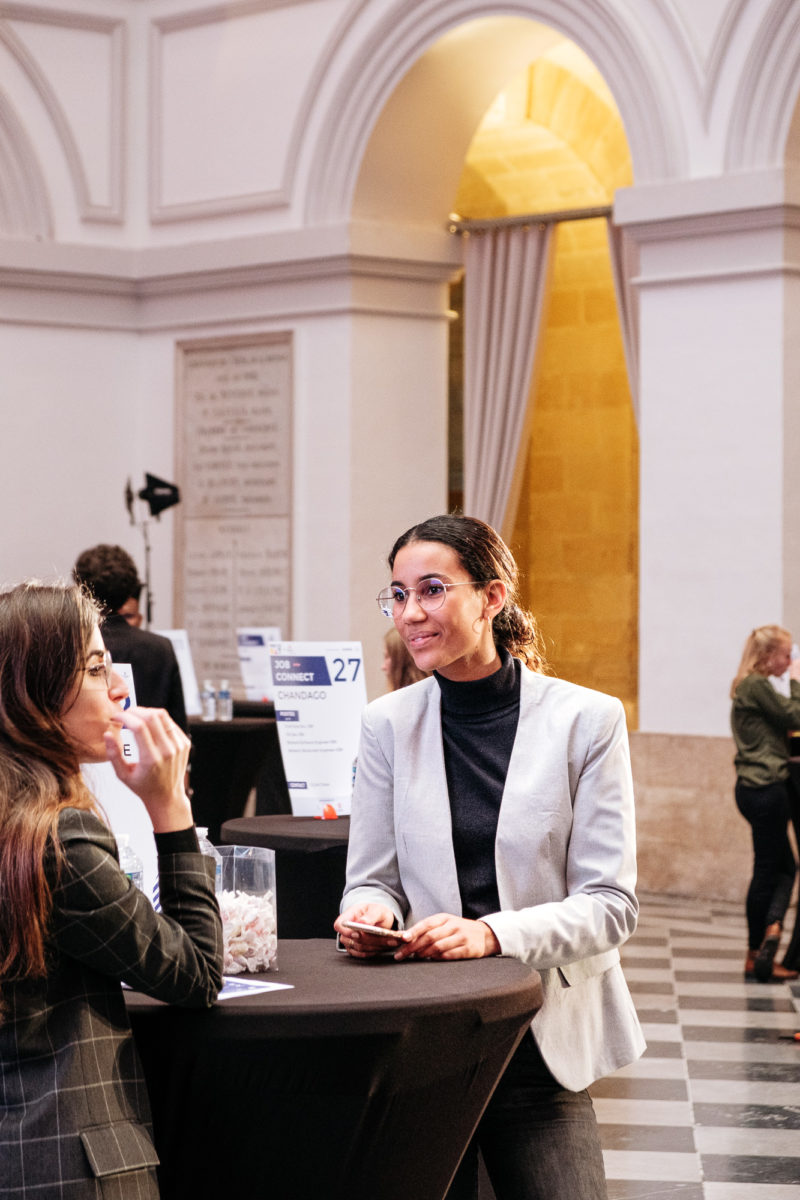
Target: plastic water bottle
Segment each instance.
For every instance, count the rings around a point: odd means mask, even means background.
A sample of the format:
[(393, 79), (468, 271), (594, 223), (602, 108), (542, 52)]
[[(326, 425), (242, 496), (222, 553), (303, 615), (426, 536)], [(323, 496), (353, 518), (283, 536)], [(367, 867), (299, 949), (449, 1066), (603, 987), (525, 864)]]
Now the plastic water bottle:
[(222, 868), (222, 857), (213, 845), (208, 838), (208, 827), (197, 827), (196, 830), (201, 853), (210, 857), (215, 861), (215, 893), (219, 894), (223, 891)]
[(130, 845), (128, 834), (120, 834), (118, 840), (121, 869), (134, 885), (141, 890), (143, 886), (143, 866), (141, 861)]
[(216, 718), (216, 694), (211, 680), (207, 679), (204, 682), (200, 697), (201, 701), (201, 715), (203, 721), (214, 721)]
[(233, 719), (233, 701), (232, 694), (229, 683), (227, 679), (223, 679), (217, 694), (217, 718), (221, 721), (229, 721)]

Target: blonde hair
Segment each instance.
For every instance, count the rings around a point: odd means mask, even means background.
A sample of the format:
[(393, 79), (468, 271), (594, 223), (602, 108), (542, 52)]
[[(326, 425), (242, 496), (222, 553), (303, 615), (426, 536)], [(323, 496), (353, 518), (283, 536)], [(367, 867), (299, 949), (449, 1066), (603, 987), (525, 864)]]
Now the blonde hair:
[(792, 636), (790, 632), (774, 623), (756, 628), (747, 637), (738, 670), (731, 686), (731, 698), (735, 693), (737, 688), (744, 678), (752, 674), (768, 675), (768, 661), (777, 647), (783, 643), (791, 644)]
[(387, 680), (391, 691), (397, 690), (427, 677), (427, 673), (418, 668), (396, 628), (392, 627), (386, 634), (384, 640), (386, 655), (389, 660), (389, 668), (387, 672)]

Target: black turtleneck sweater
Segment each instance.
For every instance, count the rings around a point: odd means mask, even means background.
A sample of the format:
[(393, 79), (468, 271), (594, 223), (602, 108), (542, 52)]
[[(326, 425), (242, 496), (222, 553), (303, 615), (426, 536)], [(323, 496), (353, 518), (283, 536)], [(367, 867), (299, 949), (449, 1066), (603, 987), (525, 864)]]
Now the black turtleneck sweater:
[(475, 919), (500, 909), (495, 866), (495, 838), (500, 807), (519, 716), (521, 680), (521, 664), (501, 649), (502, 666), (493, 674), (477, 681), (453, 682), (433, 672), (441, 691), (441, 717), (445, 767), (451, 813), (455, 856), (464, 917)]

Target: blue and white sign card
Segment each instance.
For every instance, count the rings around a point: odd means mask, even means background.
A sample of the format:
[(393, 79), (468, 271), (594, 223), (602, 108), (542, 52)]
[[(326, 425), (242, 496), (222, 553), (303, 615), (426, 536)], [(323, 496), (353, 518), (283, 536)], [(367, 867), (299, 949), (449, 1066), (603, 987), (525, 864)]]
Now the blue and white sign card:
[[(114, 670), (124, 681), (128, 691), (128, 695), (122, 704), (123, 712), (137, 705), (132, 664), (126, 663), (118, 663), (114, 661), (113, 666)], [(138, 746), (132, 733), (127, 727), (123, 727), (121, 734), (122, 749), (125, 760), (134, 763), (139, 761)]]
[(261, 701), (273, 698), (271, 688), (271, 678), (268, 657), (268, 646), (270, 642), (281, 642), (281, 630), (277, 627), (241, 627), (236, 629), (239, 663), (247, 700)]
[[(141, 860), (143, 872), (142, 889), (151, 900), (156, 898), (158, 877), (157, 858), (152, 823), (141, 799), (119, 779), (110, 763), (94, 763), (82, 765), (82, 772), (92, 793), (99, 802), (108, 824), (116, 837), (125, 834), (133, 851)], [(136, 697), (132, 665), (114, 661), (114, 671), (124, 679), (129, 694), (122, 706), (124, 711), (136, 704)], [(123, 758), (131, 763), (138, 761), (138, 747), (131, 731), (123, 727), (122, 734)]]
[(199, 715), (202, 710), (198, 685), (187, 632), (185, 629), (161, 629), (154, 632), (169, 639), (173, 644), (178, 664), (184, 698), (185, 712), (189, 715)]
[(366, 701), (361, 642), (272, 642), (269, 646), (271, 693), (275, 706), (280, 747), (293, 813), (299, 816), (321, 816), (326, 805), (332, 805), (337, 814), (349, 814), (359, 737), (361, 716)]

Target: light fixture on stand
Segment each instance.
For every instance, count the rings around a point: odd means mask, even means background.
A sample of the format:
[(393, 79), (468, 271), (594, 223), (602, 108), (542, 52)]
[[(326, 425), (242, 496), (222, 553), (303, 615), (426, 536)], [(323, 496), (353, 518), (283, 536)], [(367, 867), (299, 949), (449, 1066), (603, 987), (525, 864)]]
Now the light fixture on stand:
[(132, 524), (140, 527), (143, 535), (145, 552), (145, 576), (144, 583), (146, 595), (145, 625), (149, 628), (151, 622), (153, 605), (150, 578), (150, 555), (149, 522), (147, 518), (137, 522), (135, 514), (135, 501), (137, 497), (148, 505), (150, 518), (160, 519), (160, 513), (180, 502), (180, 492), (178, 486), (167, 482), (151, 474), (145, 472), (146, 486), (135, 494), (129, 477), (124, 494), (126, 507)]

